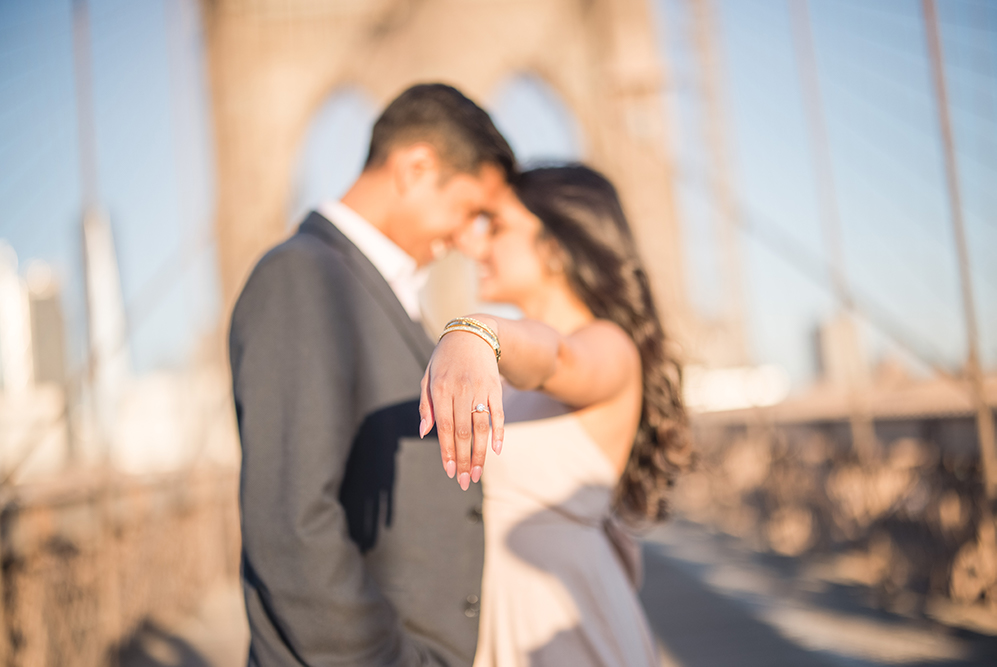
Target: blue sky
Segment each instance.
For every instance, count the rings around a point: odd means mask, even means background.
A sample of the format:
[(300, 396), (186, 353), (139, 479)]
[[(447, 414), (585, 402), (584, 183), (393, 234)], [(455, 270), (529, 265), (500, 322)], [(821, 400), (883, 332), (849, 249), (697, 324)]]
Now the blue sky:
[[(210, 123), (202, 34), (195, 0), (90, 0), (100, 195), (114, 226), (130, 319), (133, 362), (140, 371), (183, 365), (219, 314), (212, 248), (199, 241), (210, 231), (213, 192)], [(846, 268), (852, 288), (884, 307), (898, 328), (946, 365), (957, 368), (965, 352), (953, 241), (945, 193), (936, 112), (930, 86), (919, 1), (811, 0), (812, 24), (845, 245)], [(81, 358), (83, 314), (80, 296), (79, 223), (80, 194), (70, 0), (0, 1), (0, 236), (12, 244), (24, 263), (36, 257), (52, 262), (63, 277), (73, 359)], [(822, 257), (812, 165), (786, 0), (717, 0), (734, 181), (745, 213), (755, 227), (785, 235), (814, 257)], [(985, 361), (997, 366), (997, 262), (990, 257), (997, 245), (997, 8), (982, 0), (951, 0), (940, 3), (948, 78)], [(686, 1), (657, 0), (658, 26), (669, 75), (665, 98), (675, 156), (691, 299), (706, 316), (718, 313), (724, 295), (717, 268), (712, 205), (702, 177), (712, 167), (704, 156), (702, 116)], [(798, 268), (799, 259), (774, 250), (761, 234), (742, 234), (743, 288), (750, 315), (750, 348), (756, 362), (781, 363), (799, 384), (813, 374), (812, 333), (817, 322), (835, 310), (826, 285), (807, 279)], [(292, 222), (311, 202), (340, 193), (359, 167), (374, 106), (361, 90), (338, 90), (318, 113), (302, 149), (287, 218)], [(510, 79), (484, 101), (519, 153), (526, 157), (584, 157), (585, 140), (555, 95), (536, 79)], [(865, 333), (874, 357), (891, 348), (887, 338), (867, 326)]]
[[(936, 106), (931, 88), (920, 1), (810, 1), (811, 23), (844, 242), (845, 268), (852, 290), (878, 305), (877, 313), (932, 358), (949, 367), (958, 367), (965, 354), (965, 337), (957, 283), (956, 256), (944, 182)], [(812, 257), (824, 257), (818, 220), (812, 157), (786, 0), (721, 1), (718, 16), (735, 181), (744, 213), (753, 225), (790, 237)], [(993, 2), (940, 2), (948, 81), (984, 358), (991, 368), (997, 361), (997, 264), (991, 256), (997, 243), (997, 8)], [(696, 177), (710, 166), (702, 152), (701, 109), (695, 87), (697, 66), (684, 1), (664, 0), (659, 17), (673, 83), (669, 93), (684, 223), (690, 255), (689, 271), (692, 297), (704, 312), (717, 312), (722, 295), (716, 269), (709, 192)], [(801, 259), (776, 252), (756, 235), (742, 234), (747, 305), (751, 316), (751, 346), (757, 360), (781, 362), (799, 383), (813, 371), (809, 330), (835, 310), (827, 286), (807, 281), (796, 265)], [(873, 360), (896, 347), (876, 328), (863, 327)]]
[[(193, 351), (199, 336), (214, 320), (218, 309), (213, 256), (208, 248), (194, 256), (183, 249), (211, 223), (212, 172), (202, 42), (195, 0), (91, 0), (90, 5), (98, 183), (102, 202), (113, 224), (130, 324), (132, 356), (139, 371), (182, 364)], [(80, 249), (81, 194), (72, 34), (72, 10), (69, 0), (34, 0), (30, 2), (0, 1), (0, 235), (15, 248), (23, 266), (33, 258), (53, 263), (63, 281), (71, 360), (78, 364), (85, 344)]]

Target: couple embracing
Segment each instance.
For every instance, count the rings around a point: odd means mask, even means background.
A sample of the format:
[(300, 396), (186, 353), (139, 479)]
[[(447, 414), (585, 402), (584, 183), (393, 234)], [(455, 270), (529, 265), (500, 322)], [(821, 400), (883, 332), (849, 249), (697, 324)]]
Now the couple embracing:
[[(663, 519), (667, 488), (687, 457), (679, 368), (670, 355), (639, 256), (614, 188), (602, 175), (579, 164), (518, 172), (512, 150), (483, 110), (452, 87), (434, 84), (410, 87), (388, 106), (374, 125), (366, 166), (341, 201), (327, 203), (309, 215), (293, 236), (263, 256), (247, 281), (233, 314), (229, 348), (243, 457), (241, 474), (242, 578), (251, 635), (250, 666), (399, 665), (495, 666), (657, 665), (653, 639), (636, 594), (640, 576), (639, 551), (623, 525)], [(516, 320), (475, 313), (451, 322), (435, 346), (420, 322), (419, 301), (425, 266), (453, 247), (478, 261), (480, 299), (516, 305), (524, 317)]]

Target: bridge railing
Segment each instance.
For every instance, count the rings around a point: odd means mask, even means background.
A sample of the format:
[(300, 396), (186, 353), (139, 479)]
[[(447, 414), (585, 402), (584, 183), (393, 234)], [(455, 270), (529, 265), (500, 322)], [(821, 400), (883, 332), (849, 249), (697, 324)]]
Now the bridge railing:
[(54, 480), (43, 485), (20, 486), (7, 490), (0, 519), (2, 566), (2, 616), (0, 620), (0, 654), (4, 667), (34, 667), (72, 665), (79, 667), (115, 665), (117, 652), (146, 621), (171, 619), (194, 609), (210, 585), (235, 581), (238, 575), (239, 527), (236, 497), (237, 476), (234, 470), (203, 469), (157, 476), (127, 477), (112, 473)]
[(739, 422), (706, 416), (696, 420), (697, 468), (679, 482), (674, 506), (680, 516), (736, 536), (761, 551), (793, 558), (800, 567), (817, 568), (826, 582), (868, 589), (884, 608), (911, 604), (937, 618), (957, 608), (992, 609), (997, 602), (997, 574), (993, 567), (994, 521), (987, 508), (971, 414), (926, 415), (876, 421), (877, 447), (864, 454), (850, 445), (848, 419), (780, 423), (762, 410), (754, 418)]

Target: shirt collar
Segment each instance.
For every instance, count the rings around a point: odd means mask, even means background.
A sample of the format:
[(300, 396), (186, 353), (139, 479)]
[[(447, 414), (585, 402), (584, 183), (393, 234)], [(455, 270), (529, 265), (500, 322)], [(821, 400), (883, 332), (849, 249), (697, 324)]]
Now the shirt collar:
[(341, 201), (326, 201), (319, 206), (319, 212), (333, 223), (370, 261), (390, 286), (409, 315), (416, 320), (420, 319), (418, 294), (428, 278), (428, 271), (419, 268), (416, 261), (382, 232), (359, 214)]

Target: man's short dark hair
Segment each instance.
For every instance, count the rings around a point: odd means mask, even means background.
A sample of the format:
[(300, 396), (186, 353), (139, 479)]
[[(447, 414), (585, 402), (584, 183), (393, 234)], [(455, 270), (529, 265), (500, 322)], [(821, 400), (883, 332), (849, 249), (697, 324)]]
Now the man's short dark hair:
[(514, 154), (508, 143), (496, 128), (487, 112), (450, 85), (435, 83), (415, 85), (407, 89), (388, 105), (374, 125), (365, 169), (381, 166), (393, 148), (423, 141), (435, 147), (444, 165), (459, 173), (477, 174), (483, 164), (490, 163), (500, 168), (508, 181), (512, 179), (516, 168)]

